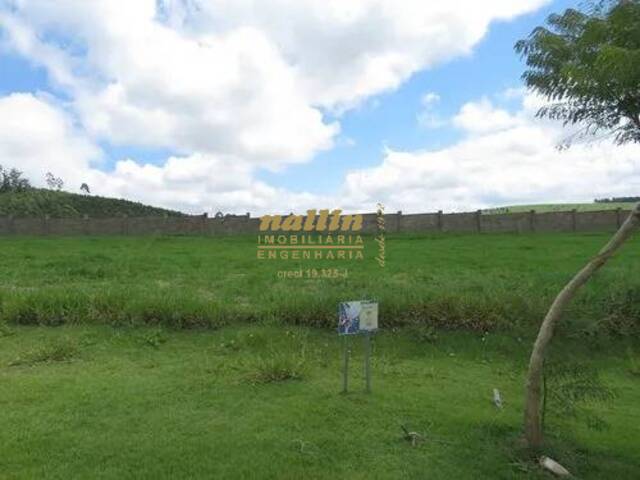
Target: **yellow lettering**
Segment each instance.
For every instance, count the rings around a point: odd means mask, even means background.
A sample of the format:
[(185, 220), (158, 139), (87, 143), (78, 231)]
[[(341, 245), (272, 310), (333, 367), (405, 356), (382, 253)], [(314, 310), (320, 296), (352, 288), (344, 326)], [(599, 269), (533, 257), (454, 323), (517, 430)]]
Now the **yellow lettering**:
[(355, 215), (344, 215), (342, 222), (342, 230), (345, 231), (351, 230), (355, 231), (359, 231), (362, 229), (363, 221), (363, 217), (360, 213)]
[(340, 227), (340, 216), (341, 210), (337, 209), (333, 210), (331, 220), (329, 226), (329, 231), (334, 231), (339, 229)]
[(322, 231), (326, 230), (327, 226), (327, 221), (329, 213), (329, 211), (325, 209), (324, 210), (320, 210), (318, 220), (316, 224), (316, 230), (318, 231)]
[(316, 215), (316, 210), (308, 210), (307, 212), (307, 216), (304, 225), (304, 231), (312, 231), (314, 228), (314, 223)]
[(289, 215), (282, 223), (281, 230), (286, 231), (298, 231), (302, 229), (303, 217), (302, 215)]
[(260, 231), (268, 231), (266, 230), (275, 231), (280, 230), (281, 226), (281, 215), (275, 215), (273, 216), (269, 215), (265, 215), (260, 218), (261, 221), (260, 226)]

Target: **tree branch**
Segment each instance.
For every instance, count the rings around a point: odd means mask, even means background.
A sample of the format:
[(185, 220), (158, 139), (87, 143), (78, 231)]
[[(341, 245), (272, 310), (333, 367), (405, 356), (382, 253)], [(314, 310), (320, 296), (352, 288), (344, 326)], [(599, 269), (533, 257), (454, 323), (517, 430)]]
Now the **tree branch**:
[(552, 338), (554, 329), (564, 310), (582, 286), (590, 279), (592, 275), (606, 263), (609, 259), (626, 241), (640, 223), (640, 203), (638, 203), (618, 231), (593, 259), (571, 279), (554, 300), (541, 326), (531, 354), (526, 382), (525, 409), (524, 414), (525, 434), (528, 445), (536, 450), (542, 446), (543, 436), (541, 418), (541, 396), (543, 368), (547, 348)]

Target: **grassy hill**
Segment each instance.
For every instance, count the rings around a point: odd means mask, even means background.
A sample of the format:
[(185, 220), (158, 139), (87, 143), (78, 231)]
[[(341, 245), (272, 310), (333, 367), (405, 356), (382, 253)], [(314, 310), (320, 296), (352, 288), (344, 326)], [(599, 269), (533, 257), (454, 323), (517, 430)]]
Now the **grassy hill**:
[(111, 217), (126, 215), (133, 217), (158, 216), (183, 216), (184, 214), (180, 212), (150, 206), (126, 200), (89, 195), (84, 195), (65, 192), (34, 188), (21, 192), (10, 192), (0, 193), (0, 217), (8, 216), (21, 217), (41, 217), (48, 215), (53, 218), (67, 217), (72, 218), (87, 215), (94, 218)]
[(631, 210), (636, 203), (630, 202), (617, 202), (597, 203), (575, 203), (553, 204), (514, 205), (481, 210), (483, 214), (521, 213), (533, 210), (539, 213), (554, 212), (565, 212), (575, 209), (582, 212), (595, 211), (614, 210), (618, 208), (625, 210)]

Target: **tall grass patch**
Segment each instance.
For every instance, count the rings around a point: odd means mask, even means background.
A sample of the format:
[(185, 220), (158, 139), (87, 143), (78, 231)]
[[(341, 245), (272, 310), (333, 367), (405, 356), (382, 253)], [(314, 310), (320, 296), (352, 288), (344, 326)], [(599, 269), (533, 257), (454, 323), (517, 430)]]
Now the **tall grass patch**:
[[(239, 323), (265, 322), (329, 328), (335, 327), (337, 303), (344, 301), (368, 299), (380, 302), (380, 327), (391, 328), (406, 325), (424, 325), (442, 329), (535, 331), (555, 295), (579, 268), (607, 241), (607, 234), (457, 235), (389, 234), (387, 241), (387, 261), (383, 269), (374, 260), (376, 246), (370, 237), (365, 238), (365, 261), (319, 261), (310, 263), (287, 261), (260, 261), (255, 258), (255, 236), (200, 238), (196, 237), (60, 238), (0, 238), (0, 261), (4, 267), (0, 283), (0, 319), (10, 324), (55, 326), (68, 324), (148, 325), (175, 329), (212, 328)], [(636, 238), (584, 288), (563, 319), (561, 329), (588, 334), (630, 335), (640, 330), (640, 240)], [(283, 279), (276, 276), (279, 270), (346, 267), (349, 278), (309, 278)]]
[(24, 352), (9, 362), (9, 366), (32, 366), (37, 364), (69, 361), (77, 357), (80, 352), (77, 342), (70, 338), (67, 337), (55, 340), (31, 349)]

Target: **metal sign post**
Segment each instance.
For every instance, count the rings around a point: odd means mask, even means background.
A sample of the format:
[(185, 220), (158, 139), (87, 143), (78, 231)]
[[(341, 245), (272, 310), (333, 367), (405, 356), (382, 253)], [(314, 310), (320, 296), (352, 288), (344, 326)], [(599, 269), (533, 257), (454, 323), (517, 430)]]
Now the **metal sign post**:
[(365, 353), (365, 369), (366, 391), (367, 393), (371, 393), (371, 363), (370, 365), (371, 359), (371, 334), (368, 330), (364, 333)]
[(365, 385), (367, 394), (371, 392), (371, 334), (377, 330), (378, 326), (378, 303), (369, 301), (356, 301), (354, 302), (344, 302), (339, 304), (339, 311), (338, 334), (344, 336), (343, 345), (343, 388), (342, 393), (347, 393), (348, 389), (348, 371), (350, 351), (348, 337), (351, 335), (364, 334), (364, 355)]
[(342, 393), (345, 394), (348, 392), (348, 377), (349, 351), (348, 336), (344, 334), (343, 343), (343, 388)]

